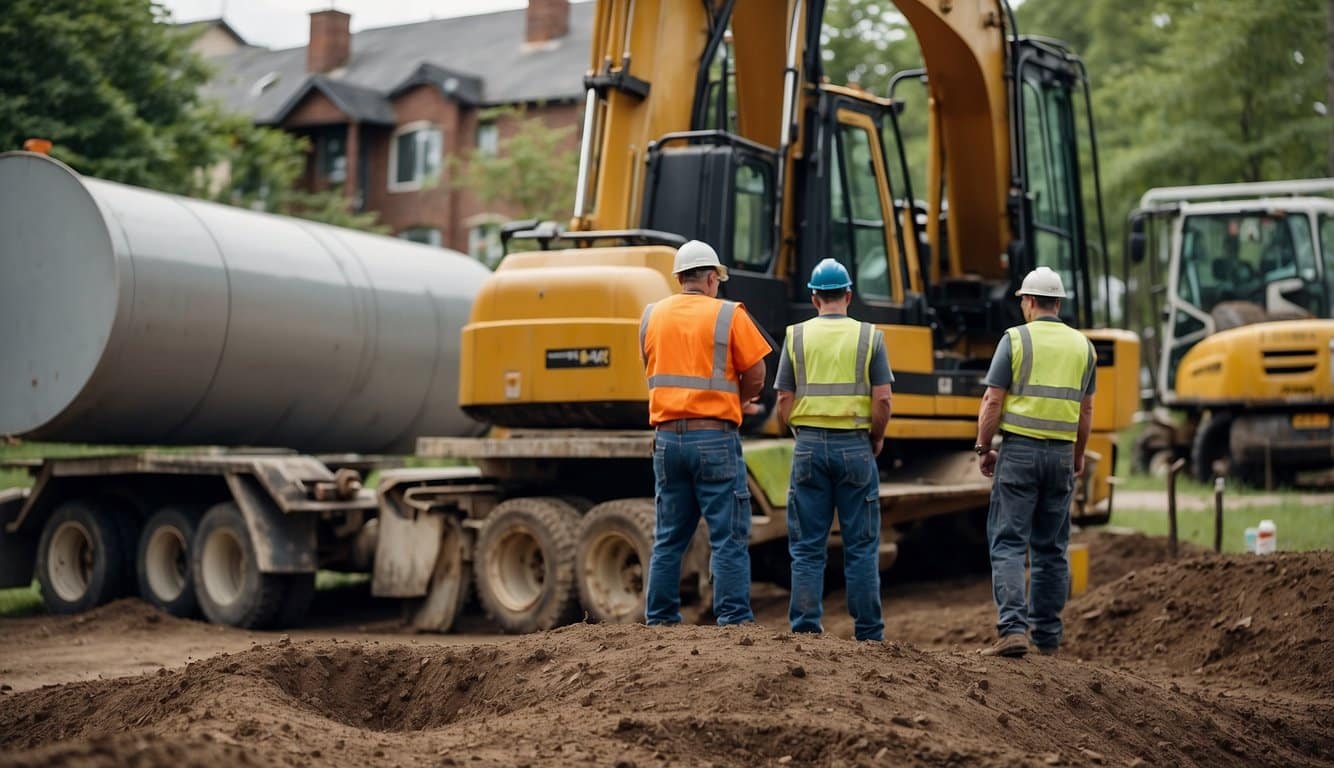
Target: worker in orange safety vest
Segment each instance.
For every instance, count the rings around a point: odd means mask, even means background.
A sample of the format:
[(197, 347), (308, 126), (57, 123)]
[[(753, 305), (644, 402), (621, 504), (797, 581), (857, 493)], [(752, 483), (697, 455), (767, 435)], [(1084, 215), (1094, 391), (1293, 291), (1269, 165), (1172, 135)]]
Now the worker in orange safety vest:
[(654, 428), (655, 528), (646, 599), (646, 620), (650, 625), (681, 622), (679, 585), (682, 560), (702, 515), (708, 527), (712, 557), (713, 607), (719, 626), (754, 621), (749, 596), (751, 576), (748, 545), (751, 525), (750, 499), (738, 433), (744, 404), (756, 399), (762, 389), (766, 370), (764, 359), (771, 351), (770, 343), (740, 303), (716, 299), (721, 284), (729, 277), (712, 246), (692, 239), (677, 250), (673, 271), (683, 292), (645, 307), (640, 328), (640, 344), (648, 378), (650, 422)]

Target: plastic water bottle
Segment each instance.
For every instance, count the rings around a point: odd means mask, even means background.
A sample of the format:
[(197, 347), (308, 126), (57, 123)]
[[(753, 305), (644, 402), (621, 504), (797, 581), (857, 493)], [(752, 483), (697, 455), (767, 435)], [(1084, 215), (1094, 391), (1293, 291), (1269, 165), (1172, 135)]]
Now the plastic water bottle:
[(1261, 521), (1257, 528), (1256, 549), (1256, 554), (1262, 555), (1269, 554), (1273, 554), (1276, 550), (1276, 524), (1271, 520), (1266, 519)]
[(1255, 554), (1257, 550), (1257, 544), (1258, 532), (1256, 527), (1247, 527), (1244, 532), (1244, 551), (1251, 554)]

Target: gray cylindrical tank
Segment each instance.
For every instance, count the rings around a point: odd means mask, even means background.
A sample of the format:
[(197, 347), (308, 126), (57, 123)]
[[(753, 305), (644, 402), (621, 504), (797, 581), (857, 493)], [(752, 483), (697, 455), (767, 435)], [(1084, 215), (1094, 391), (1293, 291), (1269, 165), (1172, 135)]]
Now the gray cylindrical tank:
[(466, 255), (389, 238), (81, 177), (62, 164), (37, 154), (0, 154), (0, 433), (45, 440), (137, 444), (267, 445), (310, 451), (410, 452), (418, 435), (467, 435), (478, 428), (457, 406), (460, 331), (487, 270)]

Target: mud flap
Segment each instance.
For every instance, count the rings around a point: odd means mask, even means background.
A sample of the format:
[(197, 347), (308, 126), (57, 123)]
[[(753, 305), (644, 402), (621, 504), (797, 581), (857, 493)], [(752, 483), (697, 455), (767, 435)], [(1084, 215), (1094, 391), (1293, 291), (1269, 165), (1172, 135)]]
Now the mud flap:
[(37, 544), (41, 529), (26, 525), (27, 530), (11, 532), (6, 529), (18, 516), (27, 500), (28, 489), (13, 488), (0, 491), (0, 588), (29, 587), (33, 578)]
[(257, 479), (251, 475), (227, 474), (226, 481), (235, 501), (245, 519), (256, 555), (258, 569), (262, 573), (310, 573), (316, 571), (316, 522), (314, 513), (283, 514)]
[(401, 495), (393, 491), (379, 494), (379, 534), (374, 561), (371, 593), (378, 597), (413, 598), (426, 596), (439, 557), (445, 526), (446, 513), (442, 511), (417, 511), (402, 504)]
[(411, 625), (419, 631), (448, 632), (464, 609), (469, 593), (471, 571), (468, 561), (468, 554), (471, 550), (473, 533), (464, 527), (455, 515), (442, 515), (443, 521), (439, 551), (429, 585), (429, 592), (423, 600), (412, 601)]

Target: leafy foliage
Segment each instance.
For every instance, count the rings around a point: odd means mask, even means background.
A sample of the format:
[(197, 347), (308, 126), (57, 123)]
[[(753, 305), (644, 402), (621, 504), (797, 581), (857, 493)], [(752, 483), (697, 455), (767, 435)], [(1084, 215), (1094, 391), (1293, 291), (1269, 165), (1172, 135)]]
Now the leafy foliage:
[(1157, 186), (1302, 178), (1322, 175), (1331, 139), (1325, 92), (1326, 14), (1325, 0), (1274, 0), (1262, 3), (1235, 0), (1097, 0), (1081, 5), (1052, 0), (1028, 0), (1018, 10), (1020, 27), (1077, 43), (1089, 66), (1111, 230), (1119, 234), (1126, 214), (1145, 190)]
[(0, 24), (0, 150), (17, 149), (30, 136), (52, 140), (51, 155), (90, 176), (349, 226), (374, 229), (374, 215), (351, 213), (339, 189), (307, 194), (296, 189), (309, 149), (306, 142), (275, 129), (256, 126), (247, 117), (224, 113), (217, 105), (200, 99), (199, 88), (210, 76), (206, 63), (189, 50), (189, 33), (171, 24), (168, 12), (153, 0), (8, 0)]
[(554, 129), (538, 118), (530, 118), (522, 108), (504, 107), (483, 111), (481, 120), (517, 126), (513, 134), (499, 140), (495, 153), (485, 153), (474, 148), (461, 159), (451, 158), (451, 176), (455, 187), (472, 191), (483, 204), (504, 206), (520, 217), (548, 220), (557, 218), (570, 210), (577, 172), (578, 151), (566, 147), (567, 138), (575, 131), (574, 125)]

